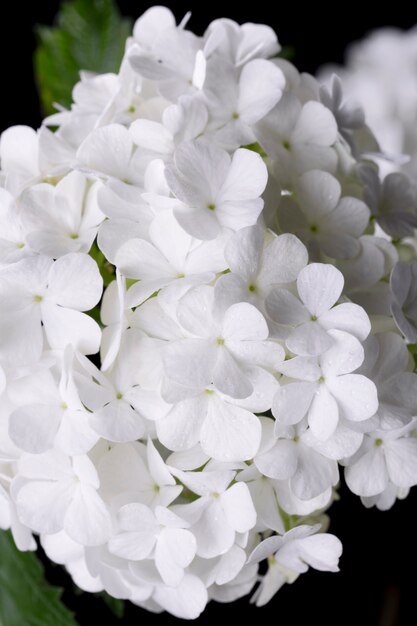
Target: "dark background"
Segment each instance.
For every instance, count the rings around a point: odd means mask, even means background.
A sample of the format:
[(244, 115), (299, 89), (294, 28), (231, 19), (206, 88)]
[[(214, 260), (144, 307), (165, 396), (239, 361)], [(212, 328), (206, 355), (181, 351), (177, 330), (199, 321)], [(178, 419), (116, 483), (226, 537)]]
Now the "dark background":
[[(336, 502), (331, 510), (331, 530), (342, 540), (344, 547), (340, 574), (333, 574), (310, 571), (292, 585), (286, 585), (266, 608), (256, 609), (245, 599), (230, 605), (210, 604), (202, 617), (197, 620), (199, 626), (208, 626), (221, 617), (229, 625), (244, 617), (251, 624), (258, 622), (294, 626), (306, 623), (328, 626), (352, 625), (357, 626), (415, 626), (417, 620), (415, 607), (417, 556), (416, 531), (417, 493), (413, 492), (406, 501), (398, 502), (388, 513), (364, 509), (359, 500), (342, 485), (341, 502)], [(195, 32), (202, 33), (210, 20), (224, 15), (240, 22), (253, 21), (269, 24), (277, 31), (281, 44), (294, 46), (296, 51), (294, 62), (300, 70), (314, 72), (320, 65), (330, 62), (341, 63), (346, 44), (362, 37), (373, 28), (390, 25), (409, 29), (417, 20), (417, 9), (414, 14), (399, 3), (389, 3), (385, 9), (380, 4), (371, 9), (369, 18), (363, 15), (362, 6), (343, 3), (324, 6), (314, 2), (307, 9), (298, 2), (274, 3), (258, 2), (246, 9), (235, 9), (236, 3), (222, 2), (219, 10), (208, 2), (166, 2), (180, 19), (188, 9), (194, 11), (189, 25)], [(32, 55), (35, 45), (33, 26), (38, 23), (51, 24), (59, 6), (59, 1), (22, 3), (10, 1), (2, 4), (0, 18), (1, 99), (0, 131), (14, 124), (40, 125), (41, 117), (33, 76)], [(105, 619), (109, 626), (120, 623), (104, 606), (102, 600), (88, 594), (78, 595), (74, 592), (68, 577), (61, 568), (47, 564), (47, 576), (53, 583), (67, 585), (64, 600), (76, 613), (80, 626), (88, 625), (92, 619)], [(129, 605), (122, 624), (180, 624), (179, 620), (166, 615), (151, 615)], [(136, 17), (154, 3), (119, 0), (118, 4), (123, 14)]]

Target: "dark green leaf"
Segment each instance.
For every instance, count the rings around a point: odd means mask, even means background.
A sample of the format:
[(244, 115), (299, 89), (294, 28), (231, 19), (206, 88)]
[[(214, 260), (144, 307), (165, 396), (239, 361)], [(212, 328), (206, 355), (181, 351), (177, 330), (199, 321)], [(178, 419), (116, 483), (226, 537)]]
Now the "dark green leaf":
[(282, 58), (286, 60), (291, 61), (295, 56), (296, 51), (294, 46), (288, 45), (287, 46), (283, 46), (281, 50), (278, 54), (278, 58)]
[(99, 268), (103, 280), (105, 288), (116, 278), (115, 271), (115, 267), (110, 263), (109, 263), (104, 255), (98, 247), (96, 242), (94, 242), (89, 252), (89, 254), (96, 262)]
[(35, 554), (30, 552), (21, 552), (17, 549), (9, 532), (0, 531), (0, 626), (77, 626), (72, 614), (62, 603), (60, 599), (62, 590), (50, 585), (45, 580), (42, 566)]
[(55, 102), (67, 107), (71, 104), (71, 96), (73, 87), (78, 80), (80, 70), (104, 73), (118, 71), (124, 52), (125, 42), (131, 31), (131, 20), (121, 17), (114, 0), (73, 0), (64, 3), (56, 19), (56, 25), (52, 27), (38, 26), (36, 30), (38, 45), (35, 55), (35, 71), (42, 105), (46, 113), (51, 113)]
[(417, 371), (417, 344), (408, 344), (407, 346), (408, 350), (412, 356), (413, 357), (414, 365), (414, 371)]
[(105, 592), (102, 592), (96, 595), (102, 598), (105, 603), (110, 609), (116, 617), (120, 619), (123, 618), (125, 610), (125, 604), (124, 600), (117, 599), (111, 596)]

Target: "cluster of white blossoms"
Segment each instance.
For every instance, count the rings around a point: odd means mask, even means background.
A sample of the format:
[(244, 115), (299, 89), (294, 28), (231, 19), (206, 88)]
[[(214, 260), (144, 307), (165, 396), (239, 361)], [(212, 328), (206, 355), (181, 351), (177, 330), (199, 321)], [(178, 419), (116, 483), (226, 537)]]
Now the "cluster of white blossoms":
[(181, 618), (197, 618), (210, 598), (225, 603), (252, 592), (255, 604), (264, 605), (284, 583), (291, 583), (309, 568), (337, 572), (342, 544), (328, 529), (326, 510), (334, 499), (341, 464), (348, 486), (367, 505), (385, 509), (417, 483), (417, 383), (411, 346), (417, 339), (416, 203), (412, 183), (403, 178), (381, 184), (374, 159), (376, 143), (360, 111), (345, 104), (337, 79), (329, 90), (278, 56), (280, 49), (275, 33), (267, 26), (221, 19), (212, 22), (202, 38), (185, 29), (188, 16), (177, 26), (170, 10), (154, 6), (136, 22), (119, 74), (83, 75), (73, 91), (74, 105), (47, 118), (38, 132), (23, 126), (11, 127), (1, 136), (0, 243), (0, 525), (11, 529), (20, 550), (35, 549), (34, 532), (50, 559), (65, 566), (82, 590), (105, 592), (156, 612), (166, 610)]
[(376, 30), (360, 41), (349, 45), (345, 66), (326, 66), (319, 72), (319, 79), (327, 80), (334, 71), (338, 74), (342, 81), (344, 92), (362, 107), (368, 124), (376, 136), (388, 159), (380, 162), (383, 175), (393, 171), (402, 171), (417, 179), (417, 27), (404, 31), (393, 27)]

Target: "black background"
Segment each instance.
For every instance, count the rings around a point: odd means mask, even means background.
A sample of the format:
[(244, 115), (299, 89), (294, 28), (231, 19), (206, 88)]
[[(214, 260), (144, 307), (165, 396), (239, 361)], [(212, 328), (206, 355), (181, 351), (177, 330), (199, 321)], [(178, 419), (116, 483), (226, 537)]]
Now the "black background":
[[(221, 617), (228, 625), (244, 618), (251, 624), (258, 622), (294, 626), (305, 623), (331, 626), (347, 624), (357, 626), (414, 626), (417, 622), (415, 605), (417, 557), (416, 531), (417, 493), (413, 492), (406, 501), (399, 502), (389, 511), (365, 510), (358, 499), (342, 486), (341, 501), (334, 504), (331, 510), (331, 530), (342, 540), (344, 547), (340, 574), (333, 574), (310, 571), (292, 585), (286, 585), (266, 608), (258, 609), (249, 604), (247, 598), (231, 605), (210, 604), (197, 623), (202, 626), (210, 626)], [(347, 44), (362, 37), (373, 28), (390, 25), (409, 29), (417, 20), (417, 9), (414, 14), (397, 2), (386, 7), (375, 5), (367, 18), (363, 14), (363, 4), (334, 3), (333, 8), (314, 2), (307, 9), (298, 2), (273, 3), (258, 2), (236, 10), (236, 3), (222, 2), (219, 10), (209, 2), (167, 2), (179, 19), (190, 9), (194, 12), (189, 27), (201, 34), (210, 20), (224, 15), (240, 22), (253, 21), (269, 24), (277, 31), (281, 44), (295, 46), (296, 54), (294, 61), (299, 69), (311, 72), (324, 63), (341, 62)], [(51, 24), (59, 5), (58, 1), (22, 3), (2, 3), (0, 18), (1, 99), (0, 131), (14, 124), (40, 125), (41, 117), (33, 76), (32, 55), (35, 45), (33, 26), (38, 23)], [(121, 624), (103, 605), (102, 600), (88, 594), (78, 595), (73, 591), (69, 578), (61, 568), (46, 563), (48, 577), (53, 583), (67, 585), (63, 600), (75, 611), (80, 626), (88, 625), (92, 619), (106, 619), (107, 624)], [(179, 620), (167, 615), (151, 615), (129, 605), (123, 624), (180, 624)], [(138, 17), (151, 3), (118, 0), (122, 14)]]

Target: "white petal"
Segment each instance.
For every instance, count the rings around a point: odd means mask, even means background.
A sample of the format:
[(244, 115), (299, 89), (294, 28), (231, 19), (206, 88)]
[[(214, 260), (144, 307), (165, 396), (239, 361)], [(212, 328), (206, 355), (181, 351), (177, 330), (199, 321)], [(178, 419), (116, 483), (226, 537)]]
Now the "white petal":
[(320, 146), (330, 146), (336, 141), (338, 131), (335, 119), (331, 111), (320, 103), (315, 101), (309, 101), (304, 105), (299, 118), (296, 124), (293, 135), (293, 140), (302, 142), (308, 144), (316, 144)]
[(248, 563), (257, 563), (262, 561), (266, 559), (270, 556), (277, 552), (282, 545), (283, 541), (283, 538), (279, 536), (273, 536), (264, 540), (256, 546), (257, 547), (253, 550), (248, 559)]
[(417, 439), (412, 438), (401, 438), (389, 442), (385, 448), (385, 455), (388, 473), (391, 480), (396, 486), (403, 488), (407, 488), (417, 484)]
[(347, 374), (327, 381), (326, 385), (331, 393), (335, 398), (343, 416), (347, 419), (354, 421), (361, 421), (366, 419), (375, 414), (378, 408), (378, 402), (377, 391), (374, 383), (363, 375), (357, 374)]
[(338, 424), (339, 416), (338, 404), (334, 398), (324, 385), (319, 385), (312, 402), (308, 414), (308, 423), (315, 437), (321, 441), (327, 440), (334, 432)]
[(172, 134), (162, 124), (146, 119), (137, 119), (130, 126), (129, 131), (135, 144), (143, 148), (156, 152), (170, 154), (174, 151), (174, 144)]
[(255, 123), (265, 116), (275, 105), (281, 97), (285, 83), (285, 79), (281, 70), (272, 63), (263, 59), (256, 59), (244, 65), (239, 81), (239, 95), (237, 108), (240, 116), (245, 123), (251, 125)]
[(214, 397), (208, 402), (208, 412), (201, 429), (201, 444), (203, 451), (213, 458), (224, 462), (246, 460), (254, 457), (258, 449), (261, 436), (261, 427), (258, 418), (247, 410), (226, 403)]
[(21, 521), (36, 532), (50, 534), (60, 531), (64, 525), (64, 519), (71, 502), (74, 487), (72, 482), (44, 481), (30, 481), (18, 491), (16, 498), (16, 503), (18, 515)]
[[(337, 463), (319, 454), (313, 450), (303, 445), (299, 455), (297, 471), (290, 480), (290, 486), (295, 496), (303, 500), (310, 500), (324, 494), (333, 485), (337, 483), (338, 477)], [(327, 501), (328, 495), (323, 499)]]
[(167, 416), (160, 419), (156, 422), (157, 435), (160, 440), (168, 449), (176, 451), (181, 450), (187, 450), (193, 447), (200, 439), (200, 429), (207, 412), (207, 398), (203, 396), (198, 397), (176, 403)]
[(342, 292), (344, 281), (342, 273), (333, 266), (319, 263), (314, 263), (305, 267), (299, 274), (297, 281), (297, 286), (300, 297), (312, 315), (319, 316), (328, 311), (336, 302), (339, 298)]
[(297, 277), (301, 269), (305, 267), (308, 261), (308, 253), (306, 248), (302, 242), (295, 236), (291, 234), (284, 234), (274, 238), (270, 244), (264, 250), (262, 266), (258, 278), (259, 282), (263, 285), (269, 285), (293, 282)]
[(54, 263), (49, 273), (49, 283), (48, 296), (52, 295), (56, 303), (63, 307), (67, 307), (82, 311), (92, 309), (100, 300), (102, 294), (103, 282), (97, 264), (90, 256), (80, 253), (71, 253), (60, 258)]
[(345, 468), (345, 476), (346, 482), (350, 490), (354, 493), (361, 496), (373, 496), (382, 493), (386, 487), (388, 482), (388, 477), (382, 446), (373, 446), (370, 451), (366, 453), (354, 464)]
[(249, 378), (241, 368), (229, 350), (224, 346), (214, 346), (217, 350), (217, 357), (212, 372), (212, 382), (217, 390), (233, 398), (246, 398), (252, 394), (253, 390), (253, 386)]
[(203, 558), (212, 558), (225, 553), (232, 547), (235, 539), (235, 531), (229, 524), (226, 518), (219, 500), (215, 502), (206, 508), (197, 523), (193, 527), (193, 533), (197, 540), (197, 554)]
[(179, 585), (175, 588), (162, 586), (156, 587), (153, 597), (156, 602), (164, 609), (176, 617), (186, 619), (195, 619), (201, 614), (205, 607), (208, 599), (206, 588), (199, 578), (190, 574), (186, 574)]
[(111, 124), (93, 130), (87, 137), (78, 149), (77, 156), (78, 161), (83, 165), (94, 170), (123, 180), (126, 176), (133, 147), (133, 143), (128, 130), (123, 126), (119, 124)]
[(317, 224), (322, 222), (326, 226), (328, 217), (338, 203), (341, 193), (341, 186), (337, 179), (327, 172), (314, 169), (305, 173), (300, 177), (297, 188), (297, 193), (302, 210), (309, 222)]
[(118, 518), (121, 528), (126, 531), (145, 533), (155, 533), (156, 521), (155, 516), (150, 508), (143, 504), (135, 502), (122, 506), (118, 514)]
[(326, 329), (338, 329), (349, 333), (357, 337), (360, 341), (364, 341), (370, 332), (371, 326), (369, 318), (365, 310), (361, 307), (352, 303), (341, 303), (320, 316), (320, 324)]
[(330, 335), (322, 328), (321, 324), (316, 321), (307, 322), (297, 327), (291, 332), (286, 340), (286, 344), (289, 350), (297, 355), (306, 356), (316, 356), (322, 354), (332, 346), (333, 341)]
[(207, 209), (185, 209), (174, 209), (174, 215), (181, 227), (190, 235), (201, 240), (211, 240), (216, 238), (220, 232), (220, 227), (215, 215), (214, 212)]
[(220, 193), (219, 202), (231, 201), (237, 204), (241, 201), (257, 198), (262, 194), (266, 186), (268, 176), (267, 169), (260, 155), (250, 150), (239, 148), (233, 155), (231, 164), (227, 176)]
[(364, 357), (364, 351), (362, 346), (358, 340), (352, 335), (346, 332), (338, 330), (329, 330), (328, 333), (333, 340), (333, 344), (325, 353), (320, 356), (319, 361), (323, 371), (324, 376), (331, 378), (354, 371), (362, 364)]
[(130, 278), (145, 280), (155, 280), (161, 279), (161, 285), (166, 277), (172, 278), (176, 275), (173, 269), (159, 250), (153, 245), (147, 241), (140, 239), (131, 239), (120, 247), (116, 255), (115, 260), (117, 267), (122, 274)]
[(272, 408), (272, 412), (279, 425), (290, 425), (298, 423), (306, 414), (309, 409), (317, 388), (316, 383), (307, 383), (301, 382), (283, 385), (279, 388), (273, 400)]
[(85, 314), (75, 310), (63, 308), (45, 301), (42, 305), (42, 318), (46, 335), (51, 348), (58, 349), (64, 349), (69, 343), (83, 354), (94, 354), (98, 352), (100, 344), (101, 334), (100, 327), (92, 318)]
[(255, 463), (260, 472), (264, 475), (274, 479), (283, 480), (290, 478), (296, 471), (298, 460), (298, 455), (295, 441), (286, 440), (282, 439), (277, 441), (273, 448), (265, 453), (257, 456)]
[(266, 322), (262, 314), (253, 305), (246, 303), (239, 303), (231, 306), (226, 312), (224, 316), (222, 332), (223, 336), (226, 340), (226, 346), (228, 340), (236, 341), (255, 340), (262, 340), (267, 339), (269, 333)]
[(295, 295), (286, 289), (280, 288), (274, 288), (268, 295), (265, 302), (266, 310), (271, 319), (279, 324), (290, 325), (296, 325), (301, 324), (309, 320), (309, 314), (306, 308)]
[(184, 575), (184, 568), (188, 566), (194, 558), (196, 551), (196, 540), (193, 534), (189, 530), (181, 529), (165, 528), (162, 532), (157, 543), (155, 553), (155, 564), (165, 584), (172, 587), (177, 587), (180, 583)]
[(109, 550), (111, 553), (123, 558), (134, 561), (142, 560), (148, 557), (152, 551), (156, 540), (154, 528), (152, 531), (134, 532), (124, 532), (112, 537), (109, 542)]
[(166, 346), (163, 356), (165, 373), (172, 380), (179, 383), (181, 385), (190, 387), (194, 389), (203, 389), (209, 387), (213, 379), (213, 371), (216, 365), (219, 346), (204, 340), (196, 339), (188, 339), (186, 340), (173, 342)]
[(11, 414), (9, 424), (9, 434), (12, 440), (18, 447), (27, 452), (34, 453), (39, 453), (44, 452), (53, 446), (54, 439), (58, 429), (61, 417), (61, 412), (58, 406), (50, 406), (38, 404), (20, 407)]
[(112, 528), (110, 515), (106, 505), (93, 488), (85, 485), (80, 485), (76, 490), (66, 513), (64, 527), (70, 537), (85, 546), (94, 546), (104, 544), (110, 537)]
[(262, 253), (264, 238), (264, 231), (260, 226), (254, 225), (239, 230), (230, 238), (225, 250), (225, 257), (228, 265), (231, 271), (238, 274), (246, 280), (257, 274)]
[(198, 50), (196, 55), (192, 81), (193, 86), (200, 90), (202, 89), (205, 81), (206, 73), (206, 67), (207, 63), (206, 59), (202, 50)]
[(151, 439), (148, 439), (147, 448), (147, 458), (149, 470), (156, 484), (161, 485), (175, 485), (176, 481), (169, 471), (160, 454), (155, 447)]
[(228, 523), (234, 530), (241, 533), (250, 530), (256, 524), (256, 513), (247, 485), (241, 482), (235, 484), (222, 494), (221, 493), (220, 499), (222, 507)]
[(342, 545), (339, 539), (334, 535), (326, 533), (320, 533), (303, 539), (298, 542), (298, 546), (300, 557), (309, 565), (315, 569), (321, 571), (330, 571), (335, 572), (339, 571), (338, 564), (339, 559), (342, 553)]
[(120, 442), (124, 442), (133, 441), (142, 437), (145, 431), (144, 421), (139, 414), (130, 407), (125, 400), (114, 400), (99, 410), (94, 412), (89, 418), (89, 422), (94, 431), (102, 437), (111, 441)]
[(174, 15), (168, 8), (160, 6), (153, 6), (145, 11), (135, 23), (133, 31), (134, 38), (143, 45), (151, 47), (161, 34), (168, 30), (176, 28), (176, 21)]
[(316, 357), (300, 356), (296, 356), (281, 363), (277, 369), (288, 377), (308, 381), (315, 382), (320, 378), (321, 372), (320, 366)]
[(20, 125), (10, 127), (3, 132), (1, 136), (1, 146), (0, 151), (2, 165), (2, 169), (8, 172), (15, 172), (23, 175), (29, 178), (36, 176), (38, 172), (38, 136), (35, 130), (27, 126)]

